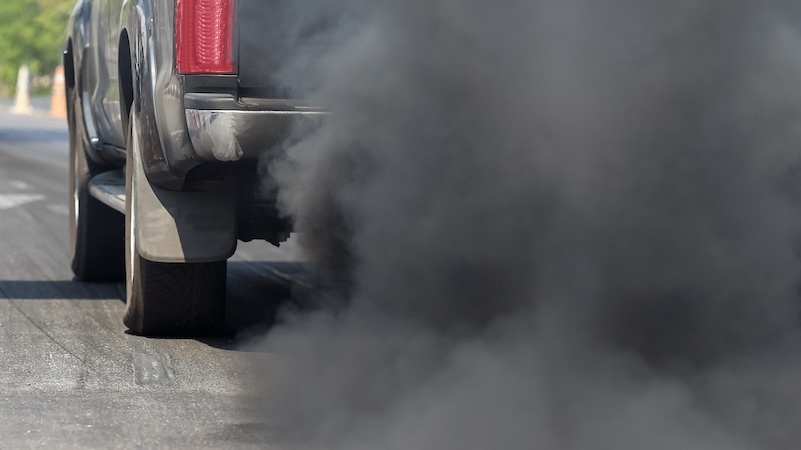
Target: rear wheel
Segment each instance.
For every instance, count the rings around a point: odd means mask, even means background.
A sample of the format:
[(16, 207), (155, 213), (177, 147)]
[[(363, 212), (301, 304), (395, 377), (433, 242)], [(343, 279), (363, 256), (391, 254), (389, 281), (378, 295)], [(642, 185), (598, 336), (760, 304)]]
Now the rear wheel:
[(138, 139), (135, 135), (136, 120), (133, 112), (129, 120), (129, 134), (127, 147), (125, 237), (126, 307), (124, 323), (132, 333), (151, 336), (212, 334), (218, 332), (224, 321), (226, 278), (226, 261), (198, 263), (166, 263), (147, 260), (138, 251), (136, 232), (137, 223), (136, 190), (134, 184), (137, 179), (144, 181), (144, 177), (134, 177), (134, 171), (143, 171), (139, 159)]
[(70, 139), (69, 143), (70, 159), (70, 233), (71, 267), (77, 279), (85, 281), (121, 281), (124, 277), (124, 220), (123, 216), (90, 195), (87, 182), (94, 176), (106, 170), (87, 158), (84, 135), (81, 131), (83, 116), (76, 109), (80, 100), (78, 96), (78, 89), (69, 88), (67, 94)]

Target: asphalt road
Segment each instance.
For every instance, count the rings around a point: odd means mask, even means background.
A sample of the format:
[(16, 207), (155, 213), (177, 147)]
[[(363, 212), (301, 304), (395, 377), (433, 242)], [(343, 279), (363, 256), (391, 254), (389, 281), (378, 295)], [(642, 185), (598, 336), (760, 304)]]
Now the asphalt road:
[(241, 246), (229, 264), (227, 337), (207, 339), (149, 339), (129, 335), (121, 321), (124, 305), (124, 286), (120, 284), (93, 284), (74, 281), (68, 262), (67, 132), (65, 121), (44, 116), (11, 116), (6, 105), (0, 103), (0, 362), (0, 448), (277, 448), (270, 424), (254, 419), (251, 409), (258, 406), (253, 394), (266, 375), (273, 355), (242, 350), (249, 337), (266, 331), (276, 309), (286, 302), (292, 285), (287, 281), (302, 272), (297, 250), (292, 244), (277, 249), (261, 241)]

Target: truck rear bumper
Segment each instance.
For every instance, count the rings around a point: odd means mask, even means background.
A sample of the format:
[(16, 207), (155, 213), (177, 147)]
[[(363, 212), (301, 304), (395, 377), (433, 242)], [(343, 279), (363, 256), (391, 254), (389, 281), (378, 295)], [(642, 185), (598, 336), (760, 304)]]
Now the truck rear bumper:
[(236, 161), (242, 159), (256, 158), (269, 151), (288, 137), (293, 128), (303, 122), (316, 121), (328, 113), (320, 109), (282, 100), (269, 100), (255, 99), (240, 101), (229, 95), (219, 94), (187, 94), (185, 100), (185, 110), (188, 133), (196, 154), (201, 158), (208, 161)]

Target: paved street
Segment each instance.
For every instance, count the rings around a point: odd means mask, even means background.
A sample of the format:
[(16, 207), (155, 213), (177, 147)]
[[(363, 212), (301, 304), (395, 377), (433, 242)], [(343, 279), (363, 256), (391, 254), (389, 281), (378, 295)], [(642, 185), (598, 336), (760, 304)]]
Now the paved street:
[(271, 360), (271, 355), (240, 350), (249, 337), (265, 331), (276, 308), (289, 296), (291, 275), (299, 270), (297, 252), (291, 244), (277, 249), (262, 241), (242, 245), (229, 266), (229, 310), (227, 326), (230, 336), (210, 339), (148, 339), (129, 335), (120, 320), (124, 309), (124, 286), (120, 284), (90, 284), (73, 281), (68, 260), (67, 130), (65, 121), (44, 116), (11, 116), (7, 103), (0, 105), (0, 323), (0, 448), (53, 447), (140, 448), (272, 448), (268, 424), (255, 422), (248, 409), (255, 377), (265, 377), (255, 369), (255, 362)]

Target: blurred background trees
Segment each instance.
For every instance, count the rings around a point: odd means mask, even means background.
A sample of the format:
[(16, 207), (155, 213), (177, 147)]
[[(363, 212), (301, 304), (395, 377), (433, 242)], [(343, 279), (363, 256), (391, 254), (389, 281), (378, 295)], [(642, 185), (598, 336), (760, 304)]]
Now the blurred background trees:
[(62, 51), (65, 40), (67, 19), (76, 1), (72, 0), (0, 0), (0, 95), (7, 96), (13, 94), (18, 70), (22, 64), (30, 67), (33, 80), (32, 87), (42, 93), (48, 92), (55, 67), (60, 65)]

